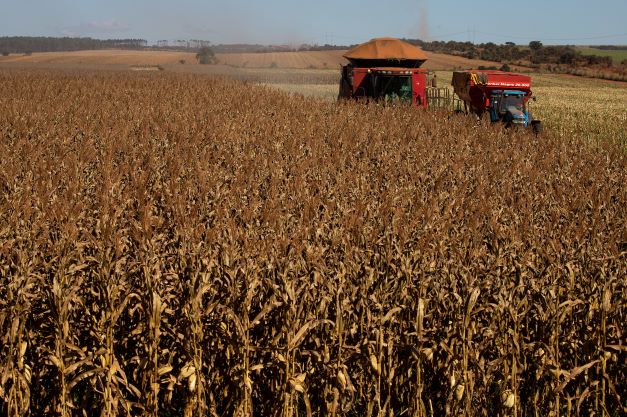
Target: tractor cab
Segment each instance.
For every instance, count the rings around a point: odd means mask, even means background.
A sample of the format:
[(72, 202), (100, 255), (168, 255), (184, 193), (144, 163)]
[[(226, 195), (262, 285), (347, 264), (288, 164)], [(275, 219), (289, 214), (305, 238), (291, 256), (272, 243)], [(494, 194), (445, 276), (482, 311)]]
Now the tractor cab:
[(529, 122), (529, 118), (526, 103), (526, 92), (517, 90), (493, 90), (491, 93), (489, 109), (491, 122), (503, 121), (511, 125), (515, 125), (528, 126)]

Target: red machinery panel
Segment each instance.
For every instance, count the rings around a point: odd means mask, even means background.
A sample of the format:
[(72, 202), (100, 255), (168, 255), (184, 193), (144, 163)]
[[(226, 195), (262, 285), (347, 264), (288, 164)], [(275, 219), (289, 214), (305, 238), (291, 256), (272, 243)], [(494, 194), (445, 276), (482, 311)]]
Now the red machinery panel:
[(413, 72), (412, 77), (413, 104), (418, 107), (427, 108), (427, 96), (426, 92), (428, 86), (427, 75), (426, 71), (422, 70)]
[[(350, 97), (356, 98), (361, 97), (377, 97), (374, 90), (375, 77), (406, 77), (411, 80), (412, 96), (412, 105), (427, 108), (427, 102), (428, 74), (426, 70), (415, 68), (393, 67), (373, 67), (369, 68), (355, 67), (351, 68), (349, 67), (344, 70), (345, 77), (350, 79)], [(344, 98), (349, 98), (345, 94)]]
[(532, 95), (531, 86), (531, 77), (525, 75), (493, 70), (468, 70), (454, 72), (452, 83), (456, 94), (464, 101), (471, 104), (475, 110), (480, 111), (484, 110), (489, 104), (487, 100), (490, 96), (492, 91), (497, 90), (516, 90), (526, 92), (526, 101)]
[(366, 79), (369, 74), (369, 68), (353, 68), (353, 94), (355, 97), (364, 96), (366, 95), (367, 87), (363, 85)]

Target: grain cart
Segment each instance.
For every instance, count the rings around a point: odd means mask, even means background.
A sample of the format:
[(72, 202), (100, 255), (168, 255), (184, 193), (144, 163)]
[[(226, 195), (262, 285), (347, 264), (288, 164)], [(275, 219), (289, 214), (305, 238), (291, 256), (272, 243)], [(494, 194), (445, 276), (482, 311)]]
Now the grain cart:
[(338, 98), (342, 99), (355, 98), (406, 102), (418, 107), (426, 107), (431, 103), (448, 102), (450, 98), (449, 89), (435, 87), (435, 75), (420, 67), (427, 59), (425, 53), (420, 49), (406, 42), (392, 38), (377, 38), (356, 47), (347, 52), (344, 56), (350, 63), (342, 67), (339, 92)]
[(541, 121), (531, 119), (528, 107), (528, 101), (532, 96), (530, 76), (495, 70), (487, 71), (467, 70), (469, 71), (458, 71), (453, 73), (452, 85), (456, 94), (464, 103), (466, 111), (475, 114), (480, 118), (487, 112), (492, 122), (502, 122), (508, 126), (531, 126), (537, 134), (541, 129)]

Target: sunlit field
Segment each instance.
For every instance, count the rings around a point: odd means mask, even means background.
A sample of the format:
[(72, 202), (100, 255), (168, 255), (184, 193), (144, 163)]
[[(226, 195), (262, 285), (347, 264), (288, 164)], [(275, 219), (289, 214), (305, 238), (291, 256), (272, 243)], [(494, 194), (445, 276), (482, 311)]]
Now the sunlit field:
[(553, 75), (534, 76), (534, 81), (537, 87), (533, 90), (538, 99), (534, 106), (535, 110), (535, 115), (543, 120), (547, 128), (564, 137), (572, 136), (596, 143), (607, 140), (627, 145), (627, 83), (612, 83), (577, 77), (568, 77)]
[(547, 124), (542, 136), (453, 115), (404, 107), (335, 102), (335, 85), (313, 82), (304, 87), (296, 74), (282, 84), (248, 76), (238, 80), (204, 73), (0, 70), (0, 336), (0, 410), (7, 416), (390, 416), (507, 416), (624, 415), (627, 392), (625, 325), (627, 321), (627, 161), (624, 147), (616, 144), (625, 134), (625, 89), (595, 84), (578, 91), (574, 85), (553, 85), (552, 77), (538, 77), (536, 112)]
[[(589, 143), (598, 143), (607, 140), (627, 145), (627, 83), (621, 83), (562, 75), (532, 74), (532, 89), (537, 100), (529, 104), (534, 118), (542, 120), (544, 128), (562, 137), (571, 137), (585, 140)], [(323, 85), (324, 79), (316, 78), (314, 73), (310, 84), (297, 79), (295, 83), (266, 83), (284, 91), (330, 100), (337, 100), (338, 88), (336, 80)], [(440, 87), (450, 85), (452, 75), (451, 71), (436, 71)], [(325, 77), (333, 77), (325, 73)]]

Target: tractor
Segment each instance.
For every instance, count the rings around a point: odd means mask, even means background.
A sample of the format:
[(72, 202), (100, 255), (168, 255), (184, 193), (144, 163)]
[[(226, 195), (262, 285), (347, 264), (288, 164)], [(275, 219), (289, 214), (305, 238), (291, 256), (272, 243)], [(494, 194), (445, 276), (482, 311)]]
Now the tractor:
[(464, 102), (465, 111), (476, 115), (480, 118), (487, 112), (491, 122), (502, 122), (508, 127), (518, 126), (523, 127), (532, 127), (535, 133), (539, 133), (541, 129), (541, 121), (532, 119), (529, 110), (529, 100), (534, 100), (531, 89), (531, 78), (526, 75), (494, 70), (469, 70), (454, 72), (452, 82), (455, 94)]

